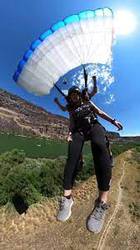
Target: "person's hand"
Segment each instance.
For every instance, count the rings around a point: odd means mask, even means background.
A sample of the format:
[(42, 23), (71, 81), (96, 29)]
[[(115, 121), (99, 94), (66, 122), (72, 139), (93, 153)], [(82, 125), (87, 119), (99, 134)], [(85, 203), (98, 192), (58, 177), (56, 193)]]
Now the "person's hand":
[(96, 81), (96, 76), (94, 76), (96, 75), (92, 76), (93, 81)]
[(71, 132), (68, 134), (67, 141), (68, 142), (72, 141), (72, 136)]
[(111, 123), (114, 125), (119, 129), (117, 130), (122, 130), (123, 128), (123, 127), (121, 123), (115, 120)]

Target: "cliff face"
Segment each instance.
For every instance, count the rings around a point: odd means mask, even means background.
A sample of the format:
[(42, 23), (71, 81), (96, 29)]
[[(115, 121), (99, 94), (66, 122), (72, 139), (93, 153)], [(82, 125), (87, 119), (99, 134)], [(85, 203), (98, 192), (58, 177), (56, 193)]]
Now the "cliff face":
[(120, 138), (121, 138), (119, 133), (115, 132), (109, 132), (108, 130), (107, 134), (108, 136), (111, 141), (115, 141), (115, 142), (120, 140)]
[(137, 142), (135, 143), (139, 142), (138, 143), (140, 142), (140, 136), (124, 136), (120, 138), (122, 143), (123, 141), (124, 143), (127, 142), (125, 143), (130, 142), (130, 143), (133, 142)]
[(57, 139), (62, 139), (67, 135), (68, 129), (68, 119), (64, 118), (64, 117), (52, 114), (40, 107), (38, 107), (20, 98), (5, 91), (1, 90), (0, 91), (0, 132), (7, 132), (16, 134), (20, 135), (39, 136), (43, 136), (48, 138)]
[[(17, 96), (0, 89), (0, 132), (9, 133), (13, 133), (17, 135), (34, 136), (39, 136), (54, 139), (63, 139), (67, 136), (68, 132), (68, 126), (69, 122), (68, 119), (58, 115), (55, 115), (46, 111), (46, 110), (42, 108), (32, 104), (24, 100)], [(112, 132), (108, 132), (108, 135), (111, 140), (118, 140), (120, 137), (119, 133)]]

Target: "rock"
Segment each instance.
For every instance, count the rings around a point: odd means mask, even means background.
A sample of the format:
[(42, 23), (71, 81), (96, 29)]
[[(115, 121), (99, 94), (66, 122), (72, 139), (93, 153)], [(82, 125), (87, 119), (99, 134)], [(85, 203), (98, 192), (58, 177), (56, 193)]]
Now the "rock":
[(68, 119), (59, 115), (56, 115), (46, 111), (46, 110), (42, 108), (32, 104), (15, 95), (9, 93), (5, 91), (0, 89), (0, 122), (1, 126), (0, 128), (0, 132), (16, 134), (15, 135), (35, 136), (39, 136), (54, 139), (65, 139), (68, 133)]

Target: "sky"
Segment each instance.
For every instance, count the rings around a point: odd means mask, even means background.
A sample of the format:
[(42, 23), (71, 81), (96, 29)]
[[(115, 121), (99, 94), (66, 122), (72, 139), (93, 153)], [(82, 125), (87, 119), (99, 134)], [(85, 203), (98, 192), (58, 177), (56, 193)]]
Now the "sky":
[[(109, 104), (106, 102), (104, 96), (98, 93), (94, 100), (95, 104), (112, 117), (120, 121), (123, 125), (123, 129), (120, 133), (120, 135), (140, 135), (140, 87), (139, 78), (140, 48), (139, 44), (140, 38), (140, 29), (139, 25), (140, 15), (140, 0), (134, 0), (85, 0), (26, 0), (22, 1), (16, 0), (0, 0), (0, 80), (0, 88), (17, 95), (32, 103), (42, 107), (50, 112), (61, 115), (67, 116), (69, 115), (59, 110), (53, 100), (56, 95), (61, 99), (61, 96), (53, 89), (50, 95), (39, 97), (29, 93), (14, 82), (12, 77), (17, 67), (19, 61), (32, 42), (38, 38), (40, 34), (49, 29), (52, 25), (68, 16), (79, 12), (85, 10), (107, 7), (111, 8), (114, 12), (121, 9), (131, 11), (136, 16), (137, 22), (136, 30), (128, 35), (122, 36), (118, 36), (115, 44), (113, 47), (113, 54), (112, 73), (115, 80), (105, 95), (114, 95), (114, 101)], [(110, 131), (117, 132), (117, 128), (100, 118), (101, 123)]]

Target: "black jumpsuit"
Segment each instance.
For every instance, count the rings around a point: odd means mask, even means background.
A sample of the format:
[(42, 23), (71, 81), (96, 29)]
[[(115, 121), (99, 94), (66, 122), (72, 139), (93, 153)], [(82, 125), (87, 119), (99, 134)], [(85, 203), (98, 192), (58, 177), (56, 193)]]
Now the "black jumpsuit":
[(72, 114), (74, 121), (75, 127), (72, 134), (72, 141), (69, 142), (68, 147), (68, 154), (67, 161), (65, 166), (64, 173), (63, 188), (66, 190), (72, 189), (74, 183), (76, 170), (82, 149), (85, 141), (90, 140), (91, 142), (91, 147), (94, 160), (95, 173), (96, 175), (99, 191), (108, 191), (110, 187), (110, 183), (112, 175), (112, 170), (110, 157), (108, 149), (106, 143), (106, 132), (103, 126), (98, 122), (97, 117), (94, 113), (92, 107), (92, 103), (89, 101), (88, 103), (84, 103), (74, 110)]

